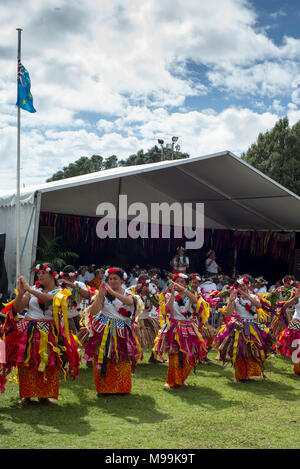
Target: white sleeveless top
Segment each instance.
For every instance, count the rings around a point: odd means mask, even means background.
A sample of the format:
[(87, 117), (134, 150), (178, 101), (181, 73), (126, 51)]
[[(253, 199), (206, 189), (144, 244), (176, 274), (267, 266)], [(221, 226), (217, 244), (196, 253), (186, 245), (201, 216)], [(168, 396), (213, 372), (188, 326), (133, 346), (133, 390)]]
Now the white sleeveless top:
[[(243, 319), (254, 320), (254, 316), (248, 311), (244, 305), (250, 305), (252, 310), (254, 313), (255, 309), (255, 308), (253, 304), (252, 304), (250, 300), (242, 299), (243, 298), (238, 298), (234, 300), (234, 309), (235, 313), (241, 317)], [(255, 299), (257, 298), (256, 295), (251, 294), (249, 295)]]
[[(125, 305), (124, 303), (117, 298), (116, 298), (112, 301), (108, 300), (105, 295), (103, 306), (100, 312), (101, 314), (109, 319), (116, 319), (122, 321), (128, 320), (132, 320), (132, 315), (134, 312), (134, 304), (130, 306)], [(125, 309), (131, 313), (131, 317), (127, 317), (121, 314), (119, 311), (121, 308)], [(125, 290), (122, 295), (126, 295), (128, 294)]]
[[(30, 296), (29, 303), (27, 310), (24, 317), (27, 319), (31, 319), (35, 320), (40, 319), (50, 320), (53, 319), (53, 314), (52, 301), (51, 301), (45, 305), (45, 311), (42, 310), (39, 305), (38, 298), (35, 296), (31, 294)], [(58, 287), (57, 288), (47, 293), (53, 296), (62, 288)], [(42, 290), (38, 289), (35, 285), (31, 288), (38, 291)]]
[[(174, 298), (174, 300), (172, 310), (172, 314), (175, 320), (178, 321), (193, 321), (192, 316), (193, 313), (192, 304), (190, 300), (187, 296), (181, 298), (183, 298), (184, 305), (179, 305), (177, 301), (175, 299), (177, 295), (181, 295), (179, 292), (175, 291)], [(166, 300), (168, 300), (171, 293), (167, 293), (169, 294), (166, 294)], [(186, 316), (182, 313), (186, 313), (184, 312), (191, 313), (190, 316)]]

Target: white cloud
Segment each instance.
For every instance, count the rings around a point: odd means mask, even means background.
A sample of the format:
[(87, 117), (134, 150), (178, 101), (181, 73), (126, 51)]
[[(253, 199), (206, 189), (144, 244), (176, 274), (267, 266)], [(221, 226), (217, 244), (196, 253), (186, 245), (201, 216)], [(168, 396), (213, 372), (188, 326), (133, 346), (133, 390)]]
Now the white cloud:
[[(127, 118), (116, 120), (114, 128), (108, 129), (107, 133), (100, 137), (95, 133), (85, 129), (68, 131), (56, 130), (49, 130), (44, 133), (32, 130), (27, 130), (22, 139), (22, 180), (28, 185), (37, 184), (43, 182), (55, 172), (82, 156), (89, 156), (93, 154), (99, 154), (105, 157), (115, 154), (120, 158), (125, 158), (141, 149), (147, 149), (157, 144), (157, 138), (163, 138), (167, 144), (173, 135), (178, 136), (182, 151), (187, 152), (192, 156), (196, 156), (226, 150), (230, 150), (238, 154), (245, 150), (256, 140), (258, 133), (266, 130), (272, 127), (278, 118), (276, 114), (267, 112), (260, 114), (249, 110), (231, 107), (218, 114), (207, 110), (203, 112), (171, 113), (164, 109), (150, 111), (146, 110), (139, 115), (139, 122), (133, 123), (132, 132), (124, 136), (128, 127), (128, 122)], [(0, 148), (0, 162), (9, 160), (7, 172), (12, 171), (15, 166), (16, 153), (9, 150), (15, 147), (15, 129), (11, 127), (0, 133), (2, 144)], [(13, 189), (16, 181), (10, 176), (8, 180), (9, 189)], [(296, 110), (291, 110), (291, 114), (295, 115)], [(133, 114), (135, 109), (130, 109)], [(129, 114), (128, 119), (132, 119)]]
[(267, 62), (269, 61), (246, 68), (236, 67), (228, 67), (221, 69), (215, 68), (215, 70), (208, 73), (209, 78), (214, 87), (224, 89), (232, 93), (237, 93), (241, 96), (247, 93), (254, 96), (263, 96), (270, 97), (291, 93), (295, 76), (300, 70), (299, 65), (291, 62), (286, 62), (284, 67), (280, 62)]
[[(287, 108), (288, 114), (294, 120), (300, 115), (297, 106), (299, 100), (298, 89), (300, 40), (286, 35), (279, 47), (267, 36), (268, 27), (257, 29), (257, 12), (248, 0), (188, 0), (146, 0), (100, 0), (51, 0), (47, 1), (23, 0), (21, 9), (17, 0), (1, 4), (0, 53), (0, 167), (7, 184), (14, 188), (14, 176), (16, 140), (16, 27), (22, 27), (22, 61), (30, 73), (36, 114), (22, 113), (22, 177), (26, 184), (43, 181), (57, 170), (83, 155), (100, 154), (104, 156), (117, 155), (122, 159), (142, 148), (146, 149), (154, 145), (160, 136), (168, 139), (175, 135), (180, 136), (182, 149), (194, 155), (228, 149), (239, 153), (255, 140), (258, 133), (270, 128), (284, 111), (283, 96), (296, 106)], [(224, 110), (217, 111), (218, 101), (212, 99), (214, 92), (223, 93), (229, 99)], [(249, 110), (243, 100), (251, 98), (257, 112)], [(242, 99), (240, 108), (229, 105), (232, 97)], [(186, 102), (195, 98), (197, 102), (192, 112)], [(266, 105), (264, 97), (272, 98), (272, 105)], [(94, 112), (93, 120), (87, 116)]]

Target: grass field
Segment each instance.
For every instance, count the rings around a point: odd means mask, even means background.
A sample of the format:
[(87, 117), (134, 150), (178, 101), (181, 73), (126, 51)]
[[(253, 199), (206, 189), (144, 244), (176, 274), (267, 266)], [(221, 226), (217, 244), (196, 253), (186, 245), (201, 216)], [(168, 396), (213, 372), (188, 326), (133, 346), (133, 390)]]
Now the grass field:
[(66, 381), (61, 383), (59, 400), (52, 405), (33, 403), (23, 408), (19, 403), (18, 385), (14, 382), (8, 383), (4, 394), (0, 395), (0, 449), (7, 449), (211, 449), (298, 449), (300, 445), (300, 407), (299, 403), (300, 377), (293, 374), (292, 364), (281, 357), (271, 358), (267, 361), (266, 368), (267, 379), (255, 378), (247, 383), (234, 383), (234, 372), (229, 362), (224, 368), (221, 363), (214, 360), (216, 352), (212, 351), (208, 354), (211, 361), (204, 365), (199, 365), (196, 374), (192, 373), (187, 380), (189, 387), (167, 391), (163, 390), (168, 364), (148, 364), (149, 353), (144, 353), (144, 360), (138, 364), (133, 378), (131, 394), (97, 397), (95, 392), (92, 371), (83, 364), (79, 378), (75, 382)]

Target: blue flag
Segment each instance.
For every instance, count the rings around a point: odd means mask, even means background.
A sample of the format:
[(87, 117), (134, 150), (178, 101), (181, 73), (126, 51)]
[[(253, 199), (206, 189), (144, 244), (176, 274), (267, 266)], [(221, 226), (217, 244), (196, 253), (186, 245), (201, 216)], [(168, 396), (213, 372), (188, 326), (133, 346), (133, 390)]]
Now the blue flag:
[(33, 98), (30, 90), (31, 88), (31, 84), (30, 77), (28, 72), (23, 65), (19, 62), (18, 66), (17, 89), (17, 101), (16, 105), (25, 110), (32, 113), (36, 112), (36, 111), (33, 105)]

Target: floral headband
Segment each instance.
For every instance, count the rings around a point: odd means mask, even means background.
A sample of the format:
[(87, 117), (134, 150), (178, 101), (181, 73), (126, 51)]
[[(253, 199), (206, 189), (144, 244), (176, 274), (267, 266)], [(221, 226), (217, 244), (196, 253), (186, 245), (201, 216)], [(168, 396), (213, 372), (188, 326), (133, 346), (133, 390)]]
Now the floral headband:
[(178, 278), (188, 279), (188, 276), (182, 273), (176, 273), (178, 274), (174, 274), (172, 280), (174, 281)]
[(52, 268), (47, 265), (43, 264), (39, 264), (35, 266), (35, 272), (39, 272), (41, 270), (45, 271), (49, 273), (57, 280), (59, 277), (59, 276)]
[(248, 277), (242, 277), (244, 278), (239, 278), (241, 279), (237, 280), (237, 283), (241, 285), (243, 284), (248, 285), (250, 283), (248, 279), (246, 278)]
[(147, 280), (140, 280), (139, 283), (143, 284), (141, 285), (146, 285), (150, 283), (150, 279), (145, 279)]
[(288, 278), (284, 278), (283, 281), (283, 283), (287, 283), (292, 285), (293, 283), (294, 285), (294, 281), (292, 279)]
[(200, 277), (196, 275), (192, 275), (190, 278), (191, 280), (195, 279), (199, 281), (200, 283), (201, 279)]
[(121, 279), (125, 280), (127, 279), (127, 275), (126, 273), (121, 271), (120, 269), (116, 268), (110, 268), (105, 271), (105, 277), (107, 277), (111, 274), (117, 274)]
[(77, 277), (78, 276), (78, 272), (76, 270), (75, 272), (63, 273), (65, 272), (60, 272), (60, 277), (62, 277), (62, 278), (66, 276), (73, 277), (73, 276)]

